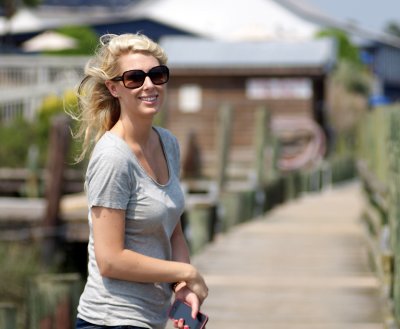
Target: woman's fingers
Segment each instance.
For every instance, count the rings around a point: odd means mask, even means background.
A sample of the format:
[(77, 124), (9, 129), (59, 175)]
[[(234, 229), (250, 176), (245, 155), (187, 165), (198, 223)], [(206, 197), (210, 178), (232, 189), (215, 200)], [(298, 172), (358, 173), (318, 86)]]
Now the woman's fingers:
[(174, 327), (180, 329), (190, 329), (189, 326), (184, 324), (184, 319), (175, 319), (174, 322)]

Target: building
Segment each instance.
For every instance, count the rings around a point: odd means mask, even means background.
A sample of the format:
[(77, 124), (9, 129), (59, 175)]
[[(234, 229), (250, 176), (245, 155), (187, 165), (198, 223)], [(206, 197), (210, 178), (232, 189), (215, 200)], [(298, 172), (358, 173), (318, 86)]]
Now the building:
[[(400, 94), (400, 82), (392, 72), (400, 56), (400, 40), (389, 36), (364, 30), (360, 27), (344, 25), (335, 21), (300, 1), (286, 0), (248, 0), (233, 3), (229, 0), (176, 0), (128, 1), (122, 0), (106, 1), (46, 0), (45, 5), (29, 13), (38, 18), (28, 32), (15, 23), (14, 38), (17, 45), (34, 34), (63, 25), (89, 25), (99, 34), (107, 33), (142, 32), (154, 39), (163, 43), (169, 54), (173, 78), (170, 83), (171, 95), (168, 105), (166, 123), (185, 142), (191, 128), (181, 132), (182, 127), (191, 127), (194, 111), (200, 107), (209, 117), (198, 114), (202, 121), (196, 120), (196, 128), (204, 127), (204, 131), (200, 133), (202, 148), (212, 164), (212, 151), (215, 135), (206, 131), (216, 122), (216, 109), (223, 102), (231, 103), (235, 109), (233, 141), (235, 158), (247, 159), (243, 166), (248, 168), (250, 156), (243, 156), (243, 150), (250, 147), (253, 125), (251, 116), (257, 104), (264, 104), (273, 114), (290, 113), (309, 118), (321, 128), (329, 142), (329, 124), (326, 117), (326, 80), (335, 62), (335, 46), (327, 40), (324, 53), (313, 52), (313, 47), (319, 44), (314, 38), (316, 32), (325, 27), (341, 28), (363, 40), (368, 41), (370, 64), (376, 74), (377, 88), (384, 96)], [(186, 98), (186, 111), (180, 109)], [(294, 146), (289, 143), (288, 150)]]
[[(295, 118), (290, 127), (286, 127), (281, 133), (292, 136), (286, 136), (287, 147), (292, 149), (292, 157), (298, 159), (310, 150), (310, 145), (323, 142), (311, 122), (317, 122), (324, 132), (329, 132), (329, 125), (323, 109), (326, 81), (336, 61), (336, 50), (334, 42), (328, 39), (297, 42), (234, 42), (212, 41), (204, 39), (183, 37), (168, 37), (161, 40), (162, 45), (169, 55), (169, 64), (172, 75), (168, 85), (169, 91), (165, 122), (167, 127), (172, 130), (181, 141), (184, 156), (189, 152), (190, 139), (194, 134), (203, 156), (205, 169), (215, 168), (218, 142), (220, 108), (227, 104), (232, 106), (231, 155), (232, 172), (249, 174), (254, 167), (255, 131), (257, 110), (262, 106), (269, 112), (270, 122), (266, 130), (271, 134), (271, 129), (283, 119)], [(319, 145), (318, 151), (309, 153), (308, 162), (315, 161), (323, 155), (324, 145)], [(304, 138), (304, 144), (299, 147), (298, 138)]]

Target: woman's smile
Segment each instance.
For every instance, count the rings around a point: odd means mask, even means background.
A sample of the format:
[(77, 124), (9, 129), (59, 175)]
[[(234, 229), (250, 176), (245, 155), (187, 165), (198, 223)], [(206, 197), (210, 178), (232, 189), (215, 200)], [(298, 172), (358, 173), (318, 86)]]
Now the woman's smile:
[(152, 95), (148, 96), (139, 96), (139, 99), (144, 102), (146, 103), (150, 103), (152, 104), (156, 102), (158, 98), (158, 95)]

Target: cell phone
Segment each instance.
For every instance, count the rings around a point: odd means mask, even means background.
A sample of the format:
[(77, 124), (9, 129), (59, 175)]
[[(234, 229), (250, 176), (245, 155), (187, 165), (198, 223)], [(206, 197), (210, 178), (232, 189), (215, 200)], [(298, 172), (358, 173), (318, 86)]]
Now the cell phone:
[(193, 319), (191, 315), (192, 310), (191, 306), (182, 301), (176, 298), (169, 311), (169, 318), (178, 320), (183, 318), (186, 326), (187, 325), (192, 329), (204, 329), (206, 324), (208, 320), (208, 316), (204, 313), (198, 312), (196, 319)]

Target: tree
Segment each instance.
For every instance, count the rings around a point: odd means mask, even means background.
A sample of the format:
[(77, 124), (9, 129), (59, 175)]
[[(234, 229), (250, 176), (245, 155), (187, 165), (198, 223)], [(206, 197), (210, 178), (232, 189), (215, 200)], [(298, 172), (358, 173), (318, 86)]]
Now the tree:
[(353, 45), (345, 31), (335, 28), (327, 28), (317, 33), (317, 38), (326, 37), (330, 37), (335, 39), (337, 43), (338, 51), (338, 56), (339, 60), (344, 60), (353, 64), (357, 65), (361, 65), (361, 60), (358, 48), (354, 45)]
[(338, 64), (333, 78), (339, 82), (349, 91), (353, 93), (365, 96), (368, 96), (370, 89), (370, 77), (365, 67), (362, 62), (358, 48), (353, 44), (345, 31), (334, 28), (328, 28), (317, 33), (317, 37), (321, 38), (324, 37), (329, 37), (336, 40), (338, 52), (337, 54), (338, 60)]
[(68, 49), (48, 51), (44, 52), (47, 55), (92, 55), (96, 48), (98, 40), (98, 36), (93, 29), (87, 26), (64, 26), (57, 29), (56, 28), (56, 32), (75, 39), (77, 42), (77, 46), (72, 49)]
[(400, 37), (400, 23), (398, 22), (390, 21), (386, 26), (384, 30), (389, 34), (391, 34), (395, 36)]

